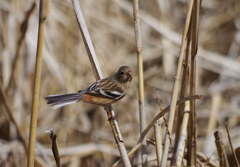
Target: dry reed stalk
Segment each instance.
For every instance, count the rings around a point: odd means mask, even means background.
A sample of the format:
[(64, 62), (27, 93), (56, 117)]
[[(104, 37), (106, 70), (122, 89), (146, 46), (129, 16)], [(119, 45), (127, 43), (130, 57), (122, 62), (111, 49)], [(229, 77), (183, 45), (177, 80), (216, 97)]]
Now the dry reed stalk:
[[(154, 117), (154, 118), (149, 124), (144, 131), (144, 132), (146, 135), (149, 131), (154, 125), (156, 121), (162, 117), (167, 113), (170, 111), (170, 106), (167, 107)], [(202, 97), (203, 96), (195, 95), (193, 96), (187, 97), (180, 99), (177, 101), (177, 105), (179, 105), (187, 101), (194, 99), (201, 99)], [(130, 153), (131, 151), (131, 154), (135, 153), (137, 150), (134, 146), (134, 152), (131, 149)], [(121, 159), (117, 161), (114, 165), (117, 166), (121, 161)], [(140, 138), (137, 143), (138, 143), (137, 146), (141, 140)]]
[[(135, 154), (141, 146), (141, 143), (138, 143), (132, 148), (131, 149), (128, 153), (128, 157), (132, 156), (130, 155), (135, 155)], [(112, 166), (113, 167), (117, 167), (122, 161), (122, 159), (119, 159), (119, 160), (115, 162)]]
[(31, 115), (31, 119), (29, 135), (28, 157), (27, 166), (30, 167), (34, 166), (34, 154), (36, 138), (37, 123), (38, 115), (39, 100), (40, 90), (41, 75), (42, 59), (43, 46), (44, 38), (44, 33), (45, 21), (47, 18), (50, 6), (50, 0), (40, 0), (39, 19), (38, 41), (37, 46), (36, 60), (35, 69), (34, 88), (33, 95), (32, 110)]
[[(167, 107), (155, 116), (154, 118), (149, 124), (144, 131), (147, 135), (148, 132), (157, 120), (164, 116), (166, 113), (170, 112), (170, 106)], [(195, 99), (201, 99), (202, 97), (203, 96), (195, 95), (193, 96), (191, 96), (180, 99), (177, 101), (177, 105), (179, 105), (187, 101), (189, 101)], [(137, 141), (140, 142), (140, 141), (141, 140)]]
[[(58, 141), (61, 146), (60, 153), (64, 157), (60, 159), (63, 166), (74, 166), (74, 160), (83, 163), (91, 162), (90, 166), (109, 166), (119, 155), (118, 149), (114, 147), (114, 141), (111, 130), (103, 112), (99, 112), (100, 108), (93, 105), (83, 104), (78, 104), (51, 111), (47, 107), (43, 97), (49, 94), (72, 92), (92, 82), (94, 78), (81, 36), (72, 7), (71, 1), (54, 1), (51, 10), (51, 15), (48, 19), (45, 29), (45, 35), (41, 84), (41, 89), (38, 119), (37, 138), (40, 143), (36, 143), (37, 155), (54, 158), (50, 149), (44, 149), (43, 153), (38, 145), (47, 145), (52, 144), (46, 138), (45, 130), (50, 128), (61, 129), (58, 134)], [(238, 60), (239, 50), (239, 9), (234, 0), (227, 1), (203, 1), (203, 9), (201, 13), (201, 23), (199, 31), (199, 50), (197, 58), (197, 80), (200, 84), (195, 89), (205, 96), (200, 100), (196, 101), (198, 142), (198, 151), (204, 151), (205, 159), (197, 155), (198, 160), (206, 166), (220, 166), (212, 160), (212, 154), (216, 148), (211, 144), (215, 143), (205, 138), (210, 117), (211, 101), (213, 95), (220, 92), (224, 99), (220, 105), (218, 119), (220, 126), (227, 118), (232, 131), (231, 136), (233, 146), (238, 142), (239, 116), (238, 112), (239, 90), (239, 64)], [(20, 26), (24, 21), (27, 12), (33, 4), (23, 0), (15, 1), (0, 1), (0, 56), (0, 77), (2, 88), (12, 109), (15, 118), (23, 134), (28, 133), (30, 117), (32, 92), (33, 83), (36, 46), (37, 14), (39, 10), (35, 10), (30, 17), (25, 39), (20, 50), (19, 70), (15, 74), (17, 84), (10, 87), (10, 94), (5, 94), (13, 70), (12, 66), (17, 48), (17, 42), (22, 32), (19, 32)], [(172, 81), (166, 76), (162, 64), (164, 52), (173, 55), (177, 58), (181, 36), (187, 10), (187, 1), (171, 1), (170, 10), (164, 9), (172, 16), (170, 26), (163, 19), (157, 1), (140, 1), (140, 11), (142, 30), (143, 59), (145, 87), (145, 101), (144, 105), (148, 115), (147, 122), (151, 121), (157, 113), (158, 107), (155, 103), (153, 89), (154, 87), (164, 109), (169, 103)], [(110, 75), (115, 65), (127, 63), (133, 68), (133, 72), (137, 74), (137, 68), (135, 38), (133, 23), (132, 1), (105, 0), (101, 1), (87, 0), (89, 1), (80, 1), (83, 11), (100, 65), (104, 65), (103, 74)], [(114, 109), (119, 110), (118, 117), (121, 124), (120, 128), (124, 139), (125, 146), (132, 148), (138, 139), (139, 129), (134, 127), (138, 123), (138, 100), (136, 95), (137, 89), (137, 77), (136, 77), (127, 96), (119, 102), (114, 104)], [(0, 148), (8, 148), (3, 150), (0, 159), (6, 159), (11, 167), (11, 159), (18, 163), (19, 158), (26, 159), (21, 143), (14, 139), (20, 139), (14, 124), (8, 118), (3, 104), (0, 113)], [(148, 148), (149, 153), (148, 161), (156, 150), (152, 146)], [(161, 43), (162, 37), (170, 41), (169, 47)], [(104, 148), (92, 141), (107, 143)], [(182, 76), (181, 87), (180, 91), (182, 91), (184, 76)], [(60, 84), (59, 77), (63, 79), (63, 88)], [(43, 158), (44, 161), (54, 164), (54, 162)], [(79, 147), (77, 143), (86, 143)], [(228, 143), (225, 147), (229, 150), (230, 146)], [(151, 129), (147, 135), (152, 135)], [(178, 109), (177, 113), (184, 110)], [(233, 160), (228, 163), (233, 166), (230, 162), (236, 162)], [(110, 152), (107, 148), (115, 151)], [(7, 154), (9, 159), (4, 158)], [(177, 115), (175, 121), (178, 121)]]
[(142, 163), (143, 167), (147, 166), (147, 148), (146, 135), (144, 132), (144, 130), (146, 126), (146, 114), (144, 110), (144, 88), (143, 69), (142, 53), (141, 30), (140, 25), (139, 6), (139, 2), (138, 0), (134, 0), (133, 3), (133, 14), (135, 31), (135, 35), (137, 51), (137, 55), (138, 73), (138, 85), (139, 103), (139, 113), (140, 123), (140, 127), (141, 145), (142, 143), (141, 150), (141, 155)]
[(207, 157), (207, 156), (200, 152), (197, 152), (198, 159), (199, 158), (200, 158), (206, 162), (206, 166), (209, 165), (207, 166), (215, 167), (219, 167), (219, 164), (214, 161), (211, 159)]
[(188, 100), (185, 104), (185, 108), (183, 116), (182, 123), (180, 131), (180, 134), (178, 142), (178, 147), (177, 145), (174, 157), (174, 160), (172, 160), (174, 164), (175, 165), (179, 166), (183, 163), (182, 162), (184, 155), (184, 151), (186, 143), (187, 133), (187, 128), (189, 119), (190, 105)]
[(57, 135), (53, 132), (56, 130), (52, 129), (51, 129), (49, 130), (50, 134), (50, 138), (52, 141), (52, 150), (56, 164), (57, 167), (60, 167), (61, 166), (59, 154), (57, 140), (56, 141), (57, 137)]
[[(190, 85), (189, 83), (190, 89), (190, 95), (195, 95), (196, 91), (196, 56), (198, 49), (198, 35), (200, 14), (201, 4), (201, 0), (196, 0), (198, 1), (194, 1), (192, 14), (190, 26), (191, 26), (189, 30), (191, 43), (191, 48), (190, 71)], [(196, 138), (197, 140), (196, 127), (196, 115), (195, 104), (195, 100), (191, 100), (190, 103), (190, 116), (188, 128), (188, 158), (187, 165), (194, 166), (198, 165), (197, 164), (197, 156), (196, 158), (197, 145)]]
[[(160, 119), (159, 119), (155, 122), (154, 127), (154, 129), (155, 143), (157, 159), (157, 164), (159, 167), (161, 163), (162, 153), (162, 144), (163, 146), (162, 139), (162, 128), (160, 123)], [(161, 104), (157, 95), (155, 91), (154, 89), (154, 91), (156, 99), (156, 101), (160, 109), (160, 111), (163, 111), (161, 107)]]
[[(179, 88), (181, 77), (182, 65), (183, 63), (184, 53), (187, 41), (187, 35), (189, 30), (191, 18), (192, 14), (193, 6), (194, 1), (190, 1), (186, 20), (183, 34), (181, 47), (179, 57), (177, 71), (176, 75), (174, 79), (174, 82), (172, 94), (170, 105), (170, 110), (168, 118), (168, 128), (170, 135), (172, 134), (172, 130), (175, 113), (178, 95)], [(161, 165), (161, 167), (165, 166), (167, 165), (167, 161), (170, 143), (170, 142), (167, 135), (165, 135), (164, 143), (163, 154)]]
[(160, 166), (162, 155), (162, 133), (161, 124), (159, 122), (161, 121), (159, 120), (155, 122), (154, 127), (154, 131), (156, 146), (155, 144), (156, 149), (157, 161), (157, 165)]
[[(188, 66), (189, 58), (189, 54), (190, 40), (188, 40), (187, 43), (185, 57), (185, 64), (183, 66), (183, 72), (181, 84), (180, 94), (180, 98), (182, 98), (186, 97), (189, 83), (189, 64)], [(183, 103), (179, 105), (178, 110), (176, 114), (177, 116), (176, 120), (177, 122), (175, 127), (176, 127), (175, 137), (173, 150), (173, 154), (171, 162), (171, 166), (174, 162), (175, 158), (175, 152), (179, 142), (180, 132), (181, 132), (180, 130), (182, 122), (182, 117), (184, 113), (185, 104), (187, 103)]]
[(225, 122), (225, 126), (227, 131), (228, 137), (229, 142), (232, 153), (233, 156), (235, 161), (235, 165), (238, 167), (240, 166), (235, 152), (233, 148), (233, 147), (230, 134), (228, 124), (229, 123)]
[(89, 57), (96, 80), (102, 79), (103, 77), (100, 66), (98, 62), (98, 60), (92, 43), (91, 38), (88, 31), (87, 26), (84, 19), (83, 15), (81, 11), (80, 5), (76, 0), (72, 0), (72, 3), (76, 17), (78, 22), (83, 39), (85, 46), (86, 49), (89, 56), (87, 57)]
[[(75, 14), (78, 21), (79, 27), (82, 34), (82, 35), (86, 49), (95, 75), (96, 80), (103, 78), (102, 75), (98, 61), (92, 43), (83, 15), (81, 10), (80, 5), (77, 0), (72, 0), (72, 2)], [(109, 106), (104, 108), (107, 113), (109, 123), (110, 123), (115, 140), (122, 158), (125, 166), (128, 167), (132, 166), (131, 165), (129, 159), (127, 155), (126, 149), (124, 145), (122, 136), (116, 118), (115, 114), (111, 105)]]
[(220, 167), (229, 167), (228, 158), (227, 160), (226, 152), (225, 152), (222, 140), (222, 135), (220, 131), (218, 130), (214, 132), (215, 142), (217, 149), (218, 154), (220, 163)]

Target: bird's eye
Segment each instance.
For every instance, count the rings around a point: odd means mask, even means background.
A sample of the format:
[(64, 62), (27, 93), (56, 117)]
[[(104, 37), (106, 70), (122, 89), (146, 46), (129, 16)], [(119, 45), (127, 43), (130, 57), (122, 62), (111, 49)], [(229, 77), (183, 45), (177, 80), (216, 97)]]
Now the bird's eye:
[(121, 75), (124, 75), (124, 72), (122, 70)]

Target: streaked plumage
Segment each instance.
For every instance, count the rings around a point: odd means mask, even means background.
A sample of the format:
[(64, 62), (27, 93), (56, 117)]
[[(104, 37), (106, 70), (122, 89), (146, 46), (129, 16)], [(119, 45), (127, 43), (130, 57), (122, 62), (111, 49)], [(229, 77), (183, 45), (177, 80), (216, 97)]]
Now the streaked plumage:
[(77, 92), (79, 93), (75, 93), (60, 95), (50, 95), (44, 98), (49, 102), (46, 103), (50, 106), (54, 106), (54, 109), (57, 108), (74, 103), (81, 101), (102, 106), (107, 106), (119, 100), (125, 96), (130, 87), (131, 82), (132, 78), (132, 72), (130, 68), (126, 66), (121, 66), (123, 67), (120, 67), (116, 74), (110, 77), (99, 80), (88, 86), (83, 90), (79, 91)]

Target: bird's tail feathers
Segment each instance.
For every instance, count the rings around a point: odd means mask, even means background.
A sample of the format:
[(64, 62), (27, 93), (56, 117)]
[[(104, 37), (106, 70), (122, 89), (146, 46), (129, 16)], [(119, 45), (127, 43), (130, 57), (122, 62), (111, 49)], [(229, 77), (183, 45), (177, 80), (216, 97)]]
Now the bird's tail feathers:
[(71, 93), (71, 94), (55, 95), (50, 95), (44, 98), (49, 102), (46, 103), (50, 106), (55, 106), (52, 108), (56, 109), (64, 106), (67, 105), (75, 103), (79, 101), (81, 101), (80, 95), (81, 96), (79, 93)]

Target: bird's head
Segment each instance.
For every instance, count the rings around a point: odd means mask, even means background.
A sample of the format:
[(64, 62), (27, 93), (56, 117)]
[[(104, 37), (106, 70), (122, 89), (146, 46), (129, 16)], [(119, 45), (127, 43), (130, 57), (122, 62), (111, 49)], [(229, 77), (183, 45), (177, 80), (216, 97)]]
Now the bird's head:
[(132, 70), (127, 66), (122, 66), (122, 68), (121, 66), (115, 75), (117, 79), (120, 83), (130, 82), (132, 79)]

